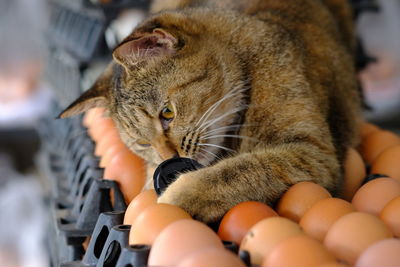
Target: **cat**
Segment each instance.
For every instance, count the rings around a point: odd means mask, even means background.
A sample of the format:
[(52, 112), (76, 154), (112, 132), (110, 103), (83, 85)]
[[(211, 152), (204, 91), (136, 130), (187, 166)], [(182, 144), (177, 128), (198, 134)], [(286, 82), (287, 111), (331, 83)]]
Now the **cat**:
[(152, 15), (139, 25), (113, 50), (113, 61), (93, 86), (61, 113), (60, 118), (71, 116), (95, 107), (106, 107), (111, 118), (115, 121), (123, 140), (131, 150), (145, 159), (150, 170), (166, 159), (178, 156), (192, 158), (203, 164), (205, 168), (182, 174), (159, 196), (158, 202), (177, 205), (187, 211), (196, 219), (208, 223), (216, 222), (233, 206), (244, 201), (258, 201), (273, 205), (290, 186), (301, 181), (312, 181), (325, 187), (334, 195), (339, 194), (343, 181), (343, 165), (347, 149), (357, 145), (361, 111), (353, 55), (354, 45), (350, 9), (345, 0), (279, 0), (165, 1), (154, 1)]

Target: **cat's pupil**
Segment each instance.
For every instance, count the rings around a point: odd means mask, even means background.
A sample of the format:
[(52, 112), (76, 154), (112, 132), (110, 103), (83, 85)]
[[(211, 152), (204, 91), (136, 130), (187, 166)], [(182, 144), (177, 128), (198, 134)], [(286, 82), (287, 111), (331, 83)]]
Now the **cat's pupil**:
[(169, 104), (168, 106), (164, 107), (161, 113), (161, 118), (168, 121), (172, 120), (174, 117), (174, 112), (170, 106), (169, 108)]

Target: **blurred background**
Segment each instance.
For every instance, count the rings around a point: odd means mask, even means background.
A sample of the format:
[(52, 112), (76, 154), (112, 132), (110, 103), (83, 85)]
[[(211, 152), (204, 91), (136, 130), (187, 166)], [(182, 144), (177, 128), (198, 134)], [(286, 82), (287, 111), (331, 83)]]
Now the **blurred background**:
[[(46, 145), (47, 138), (51, 138), (48, 128), (60, 110), (90, 86), (109, 61), (111, 49), (120, 41), (146, 16), (149, 2), (145, 0), (5, 0), (0, 0), (0, 267), (14, 266), (45, 267), (51, 265), (52, 249), (49, 240), (53, 238), (48, 228), (52, 219), (48, 212), (51, 187), (46, 169), (48, 164), (42, 153)], [(365, 115), (368, 120), (384, 128), (399, 132), (400, 124), (400, 35), (397, 31), (400, 27), (400, 0), (352, 1), (358, 36), (362, 46), (360, 50), (358, 64), (360, 70), (359, 74), (366, 105)]]

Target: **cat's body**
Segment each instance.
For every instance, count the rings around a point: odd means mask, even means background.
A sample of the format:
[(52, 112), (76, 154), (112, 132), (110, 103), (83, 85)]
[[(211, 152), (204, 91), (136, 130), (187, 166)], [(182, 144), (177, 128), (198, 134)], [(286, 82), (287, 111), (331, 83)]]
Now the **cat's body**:
[[(357, 144), (359, 109), (359, 100), (351, 52), (353, 47), (351, 33), (349, 11), (344, 0), (300, 0), (294, 1), (264, 0), (186, 1), (157, 1), (153, 10), (166, 7), (158, 3), (167, 3), (171, 6), (194, 6), (177, 11), (168, 11), (157, 14), (143, 22), (113, 53), (115, 61), (94, 86), (63, 113), (62, 118), (94, 106), (105, 105), (119, 128), (123, 138), (130, 148), (147, 160), (150, 168), (175, 155), (193, 158), (208, 167), (192, 172), (183, 174), (160, 196), (159, 201), (181, 206), (196, 218), (207, 222), (216, 221), (230, 208), (239, 202), (251, 200), (273, 203), (291, 184), (307, 180), (321, 184), (332, 192), (340, 190), (343, 172), (342, 165), (347, 148)], [(339, 27), (334, 16), (342, 18)], [(218, 8), (219, 4), (230, 8)]]

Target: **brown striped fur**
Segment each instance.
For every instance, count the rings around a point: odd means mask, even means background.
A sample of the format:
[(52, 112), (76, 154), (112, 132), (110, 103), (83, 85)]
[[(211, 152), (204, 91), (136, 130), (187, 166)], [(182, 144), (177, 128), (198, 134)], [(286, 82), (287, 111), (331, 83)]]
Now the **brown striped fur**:
[[(98, 90), (105, 87), (97, 84), (90, 90), (95, 97), (91, 100), (86, 97), (74, 103), (60, 117), (64, 117), (103, 103), (109, 109), (111, 117), (116, 121), (125, 141), (131, 149), (146, 159), (150, 168), (175, 155), (197, 159), (208, 167), (182, 175), (159, 197), (159, 202), (175, 204), (185, 209), (196, 218), (206, 222), (216, 221), (229, 209), (239, 202), (251, 200), (273, 203), (291, 185), (301, 181), (314, 181), (334, 193), (341, 189), (343, 171), (342, 166), (347, 148), (356, 145), (360, 107), (352, 55), (353, 46), (350, 12), (345, 0), (238, 0), (204, 1), (196, 0), (174, 1), (158, 0), (153, 5), (153, 12), (163, 11), (151, 16), (135, 29), (114, 52), (114, 62), (100, 80), (102, 85), (108, 80), (109, 90)], [(175, 109), (175, 117), (164, 130), (159, 114), (168, 101)], [(225, 97), (205, 121), (200, 119), (212, 105)], [(136, 143), (145, 140), (151, 147), (144, 148)], [(219, 135), (234, 135), (238, 137), (223, 137)], [(226, 147), (221, 149), (210, 144)]]

